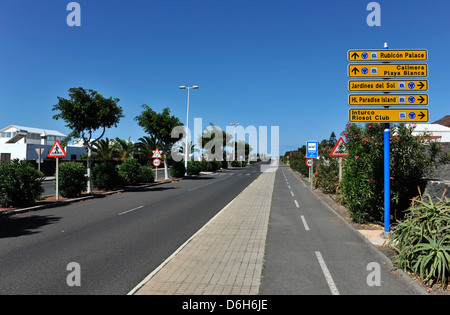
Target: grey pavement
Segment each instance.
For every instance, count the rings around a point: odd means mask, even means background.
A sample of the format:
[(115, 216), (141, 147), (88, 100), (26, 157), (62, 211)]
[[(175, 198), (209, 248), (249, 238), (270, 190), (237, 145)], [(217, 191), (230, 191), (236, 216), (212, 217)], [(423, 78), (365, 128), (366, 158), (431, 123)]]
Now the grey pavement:
[(272, 193), (274, 184), (275, 172), (266, 171), (262, 174), (220, 212), (186, 242), (172, 255), (134, 289), (130, 294), (143, 295), (210, 294), (214, 295), (219, 294), (228, 295), (233, 294), (253, 295), (258, 294), (260, 285), (266, 237), (271, 205)]

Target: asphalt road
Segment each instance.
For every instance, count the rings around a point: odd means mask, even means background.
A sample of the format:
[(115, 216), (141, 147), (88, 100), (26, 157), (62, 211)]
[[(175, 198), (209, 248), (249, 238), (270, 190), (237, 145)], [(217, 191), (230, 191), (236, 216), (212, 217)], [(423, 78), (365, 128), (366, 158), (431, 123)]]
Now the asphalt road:
[(321, 201), (286, 166), (281, 166), (277, 171), (274, 188), (265, 255), (262, 284), (260, 290), (263, 295), (309, 295), (352, 294), (356, 295), (393, 294), (399, 295), (406, 294), (418, 294), (417, 290), (399, 274), (392, 271), (386, 260), (378, 251), (363, 241), (357, 231), (353, 230), (334, 213)]
[[(241, 169), (234, 169), (221, 173), (148, 188), (132, 192), (128, 192), (107, 197), (29, 213), (0, 220), (0, 294), (126, 294), (132, 289), (242, 191), (260, 174), (260, 165), (254, 165)], [(74, 279), (72, 263), (76, 263), (80, 268), (80, 286), (69, 286), (67, 280)]]

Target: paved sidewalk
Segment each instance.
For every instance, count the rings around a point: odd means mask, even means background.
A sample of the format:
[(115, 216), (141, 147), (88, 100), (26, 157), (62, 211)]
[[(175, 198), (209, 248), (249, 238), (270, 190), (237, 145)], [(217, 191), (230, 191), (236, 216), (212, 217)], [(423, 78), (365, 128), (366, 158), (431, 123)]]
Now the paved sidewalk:
[(146, 295), (198, 295), (207, 294), (214, 295), (218, 294), (229, 295), (254, 295), (259, 293), (265, 247), (275, 176), (275, 171), (268, 171), (263, 173), (249, 186), (161, 265), (129, 294)]

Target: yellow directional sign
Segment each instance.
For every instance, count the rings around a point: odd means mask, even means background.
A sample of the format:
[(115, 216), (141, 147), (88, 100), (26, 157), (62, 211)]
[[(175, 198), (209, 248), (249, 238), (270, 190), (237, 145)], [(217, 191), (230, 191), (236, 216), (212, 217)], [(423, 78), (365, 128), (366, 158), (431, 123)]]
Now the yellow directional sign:
[(349, 81), (348, 90), (352, 92), (378, 91), (428, 91), (428, 80), (352, 80), (354, 81)]
[(387, 77), (385, 78), (398, 77), (428, 77), (428, 69), (427, 64), (348, 64), (348, 77), (353, 78), (353, 77), (378, 78)]
[(349, 105), (367, 105), (371, 106), (376, 105), (409, 105), (407, 106), (414, 105), (423, 106), (428, 105), (428, 94), (403, 95), (386, 95), (381, 94), (375, 95), (368, 95), (360, 94), (356, 95), (349, 95)]
[(349, 122), (384, 122), (388, 123), (399, 122), (428, 122), (429, 116), (428, 109), (349, 109)]
[(368, 62), (369, 61), (379, 62), (386, 61), (426, 61), (428, 58), (428, 51), (424, 49), (419, 50), (348, 50), (348, 61), (352, 62), (353, 61), (357, 62), (360, 61)]

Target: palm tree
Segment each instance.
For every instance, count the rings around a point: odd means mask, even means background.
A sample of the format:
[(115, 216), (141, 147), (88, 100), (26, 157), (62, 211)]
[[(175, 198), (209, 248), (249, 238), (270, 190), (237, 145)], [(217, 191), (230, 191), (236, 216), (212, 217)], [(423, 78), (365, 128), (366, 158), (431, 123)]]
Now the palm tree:
[(106, 139), (102, 139), (97, 142), (94, 146), (93, 148), (94, 158), (99, 161), (108, 162), (112, 161), (116, 159), (116, 153), (115, 153), (113, 145), (111, 145), (111, 141), (107, 138)]
[(116, 137), (114, 141), (113, 147), (116, 154), (116, 157), (118, 160), (123, 162), (130, 158), (133, 158), (135, 154), (136, 148), (135, 149), (135, 144), (129, 140), (127, 141)]
[(137, 148), (136, 153), (142, 160), (146, 161), (148, 167), (151, 167), (152, 161), (153, 151), (157, 149), (158, 145), (158, 143), (154, 137), (146, 136), (143, 137), (139, 138), (139, 142), (135, 144), (136, 150)]

